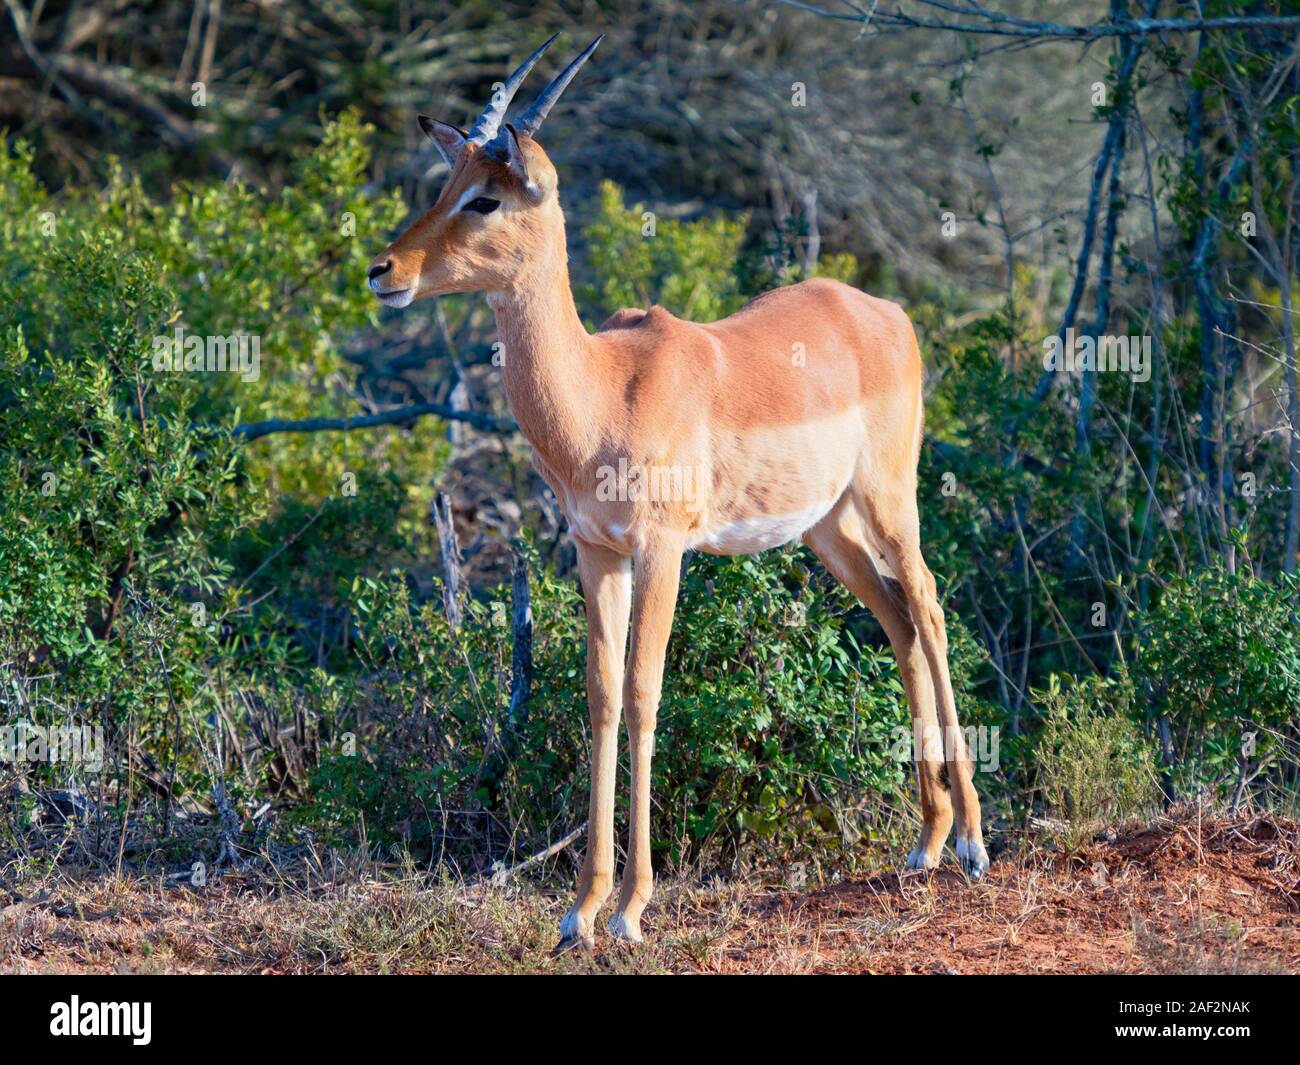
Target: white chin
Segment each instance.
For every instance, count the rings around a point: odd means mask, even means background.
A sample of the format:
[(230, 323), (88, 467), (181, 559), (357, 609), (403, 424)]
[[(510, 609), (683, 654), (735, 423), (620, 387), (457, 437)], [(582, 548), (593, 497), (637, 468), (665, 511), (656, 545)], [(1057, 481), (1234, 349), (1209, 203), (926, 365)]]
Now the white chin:
[(377, 299), (386, 306), (396, 308), (404, 308), (414, 301), (414, 289), (407, 289), (398, 292), (388, 293), (375, 293)]

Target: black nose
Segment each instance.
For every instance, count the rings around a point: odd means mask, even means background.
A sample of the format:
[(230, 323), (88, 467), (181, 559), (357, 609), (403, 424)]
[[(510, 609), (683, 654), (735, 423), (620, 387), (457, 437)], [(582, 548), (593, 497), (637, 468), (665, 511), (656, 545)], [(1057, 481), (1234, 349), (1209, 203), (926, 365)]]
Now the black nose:
[(374, 265), (369, 269), (368, 274), (369, 280), (373, 280), (387, 273), (392, 267), (392, 261), (388, 260), (381, 264)]

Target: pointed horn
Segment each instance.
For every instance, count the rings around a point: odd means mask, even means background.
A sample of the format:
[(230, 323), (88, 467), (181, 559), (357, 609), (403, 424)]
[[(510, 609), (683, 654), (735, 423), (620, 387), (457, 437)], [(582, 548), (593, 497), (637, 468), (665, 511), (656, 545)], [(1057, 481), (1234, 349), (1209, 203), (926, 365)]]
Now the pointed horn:
[(557, 77), (549, 85), (528, 108), (516, 124), (517, 131), (531, 136), (535, 134), (551, 109), (580, 68), (591, 55), (604, 38), (602, 33)]
[(475, 121), (466, 139), (481, 146), (488, 143), (496, 136), (511, 101), (524, 79), (540, 57), (559, 35), (558, 32), (531, 54), (510, 76), (492, 98), (482, 113)]

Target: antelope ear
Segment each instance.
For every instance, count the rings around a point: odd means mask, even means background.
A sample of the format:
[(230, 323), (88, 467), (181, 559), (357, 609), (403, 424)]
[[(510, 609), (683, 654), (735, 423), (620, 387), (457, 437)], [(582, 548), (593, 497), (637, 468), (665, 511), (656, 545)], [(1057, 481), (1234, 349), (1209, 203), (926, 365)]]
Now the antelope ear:
[(434, 143), (449, 166), (453, 165), (467, 140), (467, 134), (455, 126), (431, 118), (420, 114), (417, 119), (422, 129)]
[(499, 151), (499, 156), (507, 165), (511, 173), (522, 183), (529, 194), (533, 196), (540, 196), (542, 190), (530, 178), (517, 132), (512, 124), (506, 122), (493, 147)]

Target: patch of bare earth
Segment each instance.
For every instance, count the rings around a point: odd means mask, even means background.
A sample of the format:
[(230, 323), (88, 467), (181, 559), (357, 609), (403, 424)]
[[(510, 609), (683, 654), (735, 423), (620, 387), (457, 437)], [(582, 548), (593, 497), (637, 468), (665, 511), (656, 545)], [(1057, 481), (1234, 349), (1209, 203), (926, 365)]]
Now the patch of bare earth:
[(1040, 973), (1300, 972), (1300, 824), (1268, 816), (1203, 822), (1193, 814), (1154, 822), (1069, 859), (1037, 849), (996, 861), (986, 881), (970, 884), (950, 865), (933, 874), (886, 874), (799, 891), (743, 882), (663, 882), (644, 921), (648, 944), (631, 951), (599, 939), (595, 955), (549, 956), (568, 897), (532, 888), (431, 880), (413, 873), (360, 867), (330, 878), (245, 872), (198, 889), (158, 877), (108, 880), (61, 875), (0, 910), (0, 972), (407, 972)]

